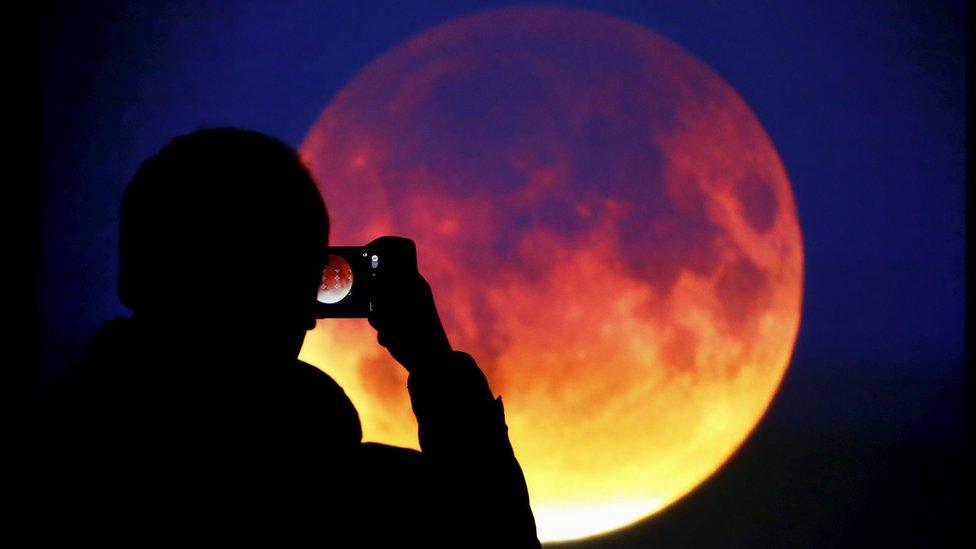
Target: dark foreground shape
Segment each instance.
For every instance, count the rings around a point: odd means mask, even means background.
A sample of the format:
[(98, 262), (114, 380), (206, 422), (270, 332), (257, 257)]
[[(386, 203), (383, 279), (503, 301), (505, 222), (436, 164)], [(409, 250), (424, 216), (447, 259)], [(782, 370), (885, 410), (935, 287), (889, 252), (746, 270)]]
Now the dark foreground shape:
[(306, 331), (315, 325), (315, 297), (327, 247), (328, 216), (314, 183), (289, 147), (258, 133), (236, 130), (204, 130), (177, 139), (143, 164), (123, 198), (120, 246), (120, 297), (133, 311), (132, 317), (105, 322), (72, 372), (52, 388), (46, 402), (42, 497), (47, 532), (55, 536), (142, 545), (148, 541), (195, 542), (271, 541), (279, 546), (297, 539), (323, 546), (421, 545), (522, 547), (539, 545), (522, 472), (510, 446), (500, 398), (495, 399), (482, 372), (469, 355), (452, 349), (440, 323), (430, 289), (417, 271), (413, 242), (390, 237), (376, 242), (407, 259), (377, 298), (377, 312), (368, 320), (378, 330), (378, 339), (409, 372), (408, 388), (418, 423), (422, 452), (363, 442), (358, 414), (341, 388), (325, 373), (296, 359)]

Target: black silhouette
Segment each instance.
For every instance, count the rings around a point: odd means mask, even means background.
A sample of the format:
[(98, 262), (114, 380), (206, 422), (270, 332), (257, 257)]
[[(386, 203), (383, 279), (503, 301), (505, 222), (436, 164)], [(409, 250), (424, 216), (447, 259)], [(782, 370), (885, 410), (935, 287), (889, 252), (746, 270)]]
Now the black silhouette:
[(180, 137), (143, 163), (126, 191), (121, 210), (119, 295), (133, 315), (104, 323), (69, 376), (52, 388), (47, 409), (45, 512), (58, 534), (144, 544), (147, 540), (249, 542), (272, 536), (276, 547), (296, 538), (323, 545), (356, 546), (421, 543), (425, 546), (539, 546), (524, 479), (508, 439), (501, 399), (495, 399), (482, 372), (469, 355), (452, 349), (440, 323), (429, 286), (417, 271), (413, 242), (388, 236), (373, 242), (404, 267), (382, 285), (370, 323), (378, 331), (378, 340), (409, 372), (408, 390), (418, 422), (422, 452), (363, 442), (358, 413), (340, 387), (321, 371), (296, 359), (306, 331), (314, 326), (316, 292), (325, 259), (329, 220), (315, 184), (293, 151), (280, 142), (256, 132), (215, 128)]

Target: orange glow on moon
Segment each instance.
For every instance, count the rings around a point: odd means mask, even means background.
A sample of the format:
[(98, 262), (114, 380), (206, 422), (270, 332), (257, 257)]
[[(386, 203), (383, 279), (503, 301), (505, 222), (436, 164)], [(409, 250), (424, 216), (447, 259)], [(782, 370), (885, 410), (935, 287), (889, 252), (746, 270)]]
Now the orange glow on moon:
[[(370, 63), (330, 102), (308, 134), (300, 151), (319, 183), (333, 220), (333, 244), (360, 245), (382, 234), (401, 234), (417, 241), (421, 269), (430, 282), (452, 344), (473, 354), (504, 401), (511, 440), (526, 476), (541, 540), (575, 539), (617, 529), (666, 508), (713, 474), (745, 440), (771, 401), (788, 366), (800, 319), (803, 255), (800, 231), (790, 184), (778, 154), (753, 112), (718, 74), (666, 38), (631, 22), (583, 10), (555, 8), (506, 8), (458, 19), (424, 32)], [(417, 448), (416, 426), (405, 387), (406, 373), (381, 349), (365, 320), (324, 320), (307, 336), (301, 357), (325, 370), (341, 384), (360, 412), (365, 439)]]

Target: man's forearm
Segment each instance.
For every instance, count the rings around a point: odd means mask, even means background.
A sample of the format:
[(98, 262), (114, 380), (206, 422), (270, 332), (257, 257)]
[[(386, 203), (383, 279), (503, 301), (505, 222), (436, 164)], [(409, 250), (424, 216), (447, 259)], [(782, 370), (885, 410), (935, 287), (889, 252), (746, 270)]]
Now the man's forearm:
[(508, 438), (501, 398), (495, 399), (482, 372), (470, 355), (456, 351), (442, 355), (432, 363), (412, 372), (407, 382), (414, 411), (418, 419), (420, 444), (434, 471), (445, 497), (456, 509), (457, 526), (475, 531), (491, 540), (510, 546), (538, 546), (535, 525), (529, 503), (525, 480)]

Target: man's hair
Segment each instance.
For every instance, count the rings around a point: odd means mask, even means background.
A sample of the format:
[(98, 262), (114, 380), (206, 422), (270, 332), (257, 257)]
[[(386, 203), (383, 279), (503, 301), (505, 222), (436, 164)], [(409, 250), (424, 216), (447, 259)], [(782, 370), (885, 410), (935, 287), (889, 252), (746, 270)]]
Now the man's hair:
[(120, 215), (120, 263), (119, 296), (129, 308), (166, 306), (167, 301), (204, 298), (220, 301), (273, 299), (268, 288), (319, 277), (328, 240), (329, 220), (321, 195), (308, 171), (294, 151), (280, 140), (252, 131), (233, 129), (204, 129), (175, 139), (158, 153), (143, 162), (125, 192)]

